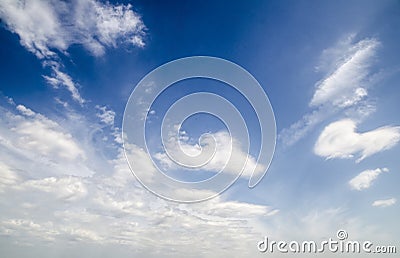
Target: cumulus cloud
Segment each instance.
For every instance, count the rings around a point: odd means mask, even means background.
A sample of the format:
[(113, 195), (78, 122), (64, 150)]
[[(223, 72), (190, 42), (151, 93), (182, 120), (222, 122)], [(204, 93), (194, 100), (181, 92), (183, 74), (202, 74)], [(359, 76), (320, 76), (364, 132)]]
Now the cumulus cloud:
[(22, 105), (19, 105), (15, 108), (24, 115), (27, 116), (35, 116), (35, 112), (34, 112), (30, 109)]
[(77, 2), (73, 16), (75, 29), (78, 33), (78, 36), (72, 40), (82, 44), (95, 55), (101, 55), (104, 53), (105, 47), (115, 47), (120, 43), (130, 44), (136, 46), (143, 47), (144, 43), (143, 39), (145, 27), (139, 15), (133, 11), (131, 5), (112, 5), (108, 3), (103, 3), (93, 0), (86, 1), (81, 1)]
[(377, 200), (372, 203), (372, 206), (377, 207), (388, 207), (393, 205), (397, 202), (396, 198), (389, 198), (391, 199)]
[(62, 71), (62, 66), (60, 61), (59, 54), (68, 55), (68, 48), (72, 45), (79, 44), (96, 56), (104, 55), (106, 48), (110, 47), (114, 48), (121, 44), (141, 47), (145, 46), (143, 40), (145, 27), (139, 15), (133, 11), (131, 5), (103, 3), (95, 0), (69, 1), (54, 0), (48, 1), (22, 0), (0, 0), (0, 16), (9, 30), (19, 36), (21, 45), (34, 54), (43, 61), (43, 65), (51, 68), (52, 72), (51, 76), (44, 76), (47, 82), (55, 88), (63, 87), (70, 92), (74, 100), (81, 104), (85, 102), (84, 98), (80, 95), (77, 85), (68, 74)]
[(363, 118), (373, 112), (375, 109), (367, 100), (368, 90), (375, 82), (375, 74), (371, 72), (371, 67), (378, 48), (381, 42), (374, 38), (368, 38), (355, 42), (355, 35), (353, 34), (341, 40), (334, 47), (323, 50), (321, 56), (321, 62), (317, 67), (317, 71), (325, 74), (323, 78), (315, 84), (315, 90), (312, 98), (309, 103), (310, 106), (313, 110), (305, 115), (298, 121), (294, 123), (288, 128), (283, 129), (278, 137), (284, 145), (289, 146), (295, 143), (303, 137), (318, 124), (340, 111), (344, 111), (352, 117)]
[(356, 123), (350, 119), (344, 119), (330, 124), (324, 128), (317, 141), (314, 147), (314, 153), (319, 156), (329, 159), (336, 158), (352, 158), (355, 156), (359, 156), (356, 162), (359, 162), (367, 157), (377, 153), (391, 148), (397, 144), (400, 140), (400, 127), (385, 126), (369, 131), (361, 133), (356, 131), (357, 127)]
[(390, 171), (386, 168), (378, 168), (374, 170), (366, 170), (362, 172), (358, 175), (350, 180), (349, 184), (351, 188), (360, 191), (369, 188), (381, 173)]
[(138, 14), (133, 11), (131, 5), (113, 5), (109, 3), (104, 3), (94, 0), (72, 1), (68, 2), (57, 0), (45, 1), (23, 0), (0, 0), (0, 17), (3, 19), (9, 30), (19, 35), (21, 44), (41, 59), (56, 56), (55, 50), (65, 52), (72, 44), (80, 44), (96, 55), (103, 55), (106, 47), (116, 47), (118, 43), (126, 43), (138, 46), (144, 46), (143, 38), (145, 27)]

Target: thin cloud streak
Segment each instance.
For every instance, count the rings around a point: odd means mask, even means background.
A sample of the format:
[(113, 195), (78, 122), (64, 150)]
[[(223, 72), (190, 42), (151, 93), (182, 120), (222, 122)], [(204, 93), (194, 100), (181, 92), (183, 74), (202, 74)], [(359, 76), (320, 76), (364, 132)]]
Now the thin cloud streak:
[[(371, 111), (370, 103), (365, 101), (368, 95), (368, 88), (374, 84), (374, 74), (371, 73), (370, 68), (372, 65), (373, 59), (380, 44), (378, 40), (373, 38), (361, 40), (358, 42), (354, 43), (354, 35), (352, 35), (341, 41), (334, 47), (324, 50), (321, 56), (322, 63), (317, 68), (318, 71), (324, 71), (328, 74), (324, 78), (315, 84), (315, 91), (309, 105), (313, 110), (309, 113), (305, 114), (301, 119), (293, 124), (288, 128), (283, 129), (278, 137), (284, 146), (291, 146), (301, 139), (320, 123), (326, 120), (341, 111), (352, 110), (349, 114), (356, 112), (357, 117), (366, 117), (364, 105)], [(363, 112), (358, 115), (357, 111)]]

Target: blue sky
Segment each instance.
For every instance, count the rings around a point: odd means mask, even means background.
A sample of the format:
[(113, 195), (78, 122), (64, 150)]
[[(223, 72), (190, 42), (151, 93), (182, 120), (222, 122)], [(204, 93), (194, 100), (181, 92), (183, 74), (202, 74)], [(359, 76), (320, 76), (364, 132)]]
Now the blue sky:
[[(400, 49), (400, 5), (398, 1), (112, 1), (89, 0), (75, 1), (26, 1), (0, 0), (1, 38), (0, 67), (0, 248), (8, 257), (121, 256), (171, 256), (218, 257), (230, 255), (245, 257), (258, 255), (257, 242), (268, 236), (276, 240), (318, 239), (333, 237), (338, 229), (346, 229), (350, 239), (367, 239), (380, 244), (396, 244), (400, 229), (398, 224), (400, 129), (399, 111)], [(229, 190), (209, 201), (193, 204), (179, 204), (158, 198), (143, 187), (130, 172), (122, 146), (121, 131), (125, 105), (136, 84), (149, 72), (161, 65), (179, 58), (198, 55), (219, 57), (240, 65), (254, 76), (267, 93), (275, 114), (277, 137), (275, 156), (264, 179), (253, 189), (247, 188), (249, 175), (243, 175)], [(222, 83), (205, 79), (190, 79), (171, 86), (155, 104), (154, 126), (159, 125), (166, 108), (179, 98), (193, 92), (210, 92), (225, 96), (243, 113), (250, 131), (252, 165), (259, 149), (260, 136), (256, 116), (240, 94)], [(186, 148), (192, 152), (201, 133), (211, 132), (224, 149), (228, 142), (223, 124), (211, 116), (203, 115), (189, 120), (181, 127), (187, 134)], [(179, 176), (160, 147), (157, 127), (148, 131), (155, 159), (168, 173)], [(205, 170), (193, 175), (182, 174), (187, 180), (216, 173), (220, 155)], [(144, 174), (152, 169), (137, 149), (133, 157)], [(236, 156), (245, 153), (235, 145)], [(214, 103), (203, 103), (212, 108)]]

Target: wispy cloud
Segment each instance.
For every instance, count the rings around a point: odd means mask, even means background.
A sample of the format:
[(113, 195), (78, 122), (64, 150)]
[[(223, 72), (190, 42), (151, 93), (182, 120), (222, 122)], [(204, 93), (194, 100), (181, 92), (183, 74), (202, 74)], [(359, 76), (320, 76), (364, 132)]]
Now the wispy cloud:
[(63, 86), (69, 91), (73, 99), (82, 105), (85, 101), (80, 94), (77, 88), (77, 85), (69, 75), (65, 73), (60, 71), (58, 65), (52, 65), (52, 69), (53, 71), (52, 76), (43, 76), (48, 83), (56, 89)]
[(373, 181), (375, 181), (381, 173), (390, 171), (386, 168), (378, 168), (374, 170), (366, 170), (362, 172), (358, 175), (350, 180), (349, 183), (350, 187), (353, 189), (360, 191), (368, 188), (372, 185)]
[(23, 117), (9, 114), (9, 118), (13, 119), (13, 125), (12, 130), (17, 136), (12, 143), (19, 149), (33, 150), (37, 153), (48, 156), (58, 157), (72, 161), (78, 158), (85, 158), (85, 154), (78, 144), (68, 132), (64, 132), (60, 126), (60, 125), (40, 114), (38, 114), (27, 108), (22, 105), (18, 105), (17, 109), (25, 116)]
[(335, 46), (324, 50), (321, 55), (321, 64), (317, 66), (317, 71), (325, 73), (325, 77), (315, 84), (315, 91), (309, 105), (313, 110), (305, 115), (298, 121), (293, 124), (288, 128), (283, 129), (278, 137), (284, 145), (292, 145), (302, 138), (317, 125), (340, 111), (346, 110), (352, 108), (360, 118), (368, 114), (375, 109), (368, 102), (364, 101), (368, 95), (368, 89), (374, 82), (374, 75), (370, 69), (374, 59), (377, 49), (380, 44), (378, 40), (373, 38), (369, 39), (364, 39), (354, 43), (355, 35), (351, 35), (340, 41)]
[(393, 205), (397, 202), (396, 198), (391, 198), (389, 199), (377, 200), (372, 203), (372, 206), (377, 207), (388, 207)]
[(310, 106), (317, 107), (323, 105), (329, 104), (337, 107), (342, 108), (354, 105), (368, 95), (367, 90), (364, 85), (368, 83), (367, 79), (370, 74), (369, 68), (371, 64), (371, 60), (374, 55), (379, 44), (376, 39), (364, 39), (354, 44), (350, 44), (343, 54), (341, 61), (334, 71), (316, 84), (316, 90), (310, 102)]
[(394, 127), (388, 126), (382, 127), (369, 131), (361, 133), (356, 132), (357, 125), (352, 119), (344, 119), (330, 124), (324, 128), (317, 141), (314, 147), (314, 152), (315, 154), (328, 159), (337, 158), (352, 158), (355, 156), (359, 156), (356, 161), (359, 162), (367, 157), (379, 152), (389, 149), (396, 145), (400, 140), (400, 127)]
[(106, 106), (102, 106), (96, 105), (96, 108), (99, 112), (95, 115), (98, 117), (99, 117), (102, 122), (107, 125), (112, 126), (114, 125), (114, 121), (116, 113), (112, 110), (107, 108)]
[(14, 169), (10, 168), (9, 166), (2, 162), (0, 162), (0, 169), (1, 173), (0, 178), (0, 193), (4, 192), (3, 191), (9, 187), (14, 185), (20, 181), (20, 177), (19, 177)]
[(44, 77), (49, 84), (56, 88), (62, 86), (71, 93), (73, 99), (82, 105), (85, 101), (79, 92), (76, 84), (69, 75), (62, 71), (62, 67), (59, 54), (68, 56), (68, 47), (76, 44), (81, 45), (97, 57), (104, 54), (106, 48), (110, 47), (114, 48), (121, 44), (144, 47), (144, 35), (145, 27), (139, 15), (133, 11), (131, 5), (113, 5), (107, 2), (103, 3), (95, 0), (69, 1), (54, 0), (50, 1), (20, 0), (0, 0), (0, 17), (11, 32), (18, 34), (21, 45), (34, 54), (43, 61), (43, 65), (51, 68), (53, 74)]
[(75, 201), (85, 197), (87, 193), (87, 189), (81, 178), (77, 177), (69, 176), (64, 177), (49, 177), (40, 179), (26, 180), (13, 187), (19, 191), (28, 192), (34, 193), (32, 192), (35, 190), (42, 192), (41, 194), (50, 194), (54, 195), (58, 199), (64, 201)]
[(65, 126), (41, 114), (37, 113), (22, 105), (16, 107), (12, 106), (12, 110), (0, 107), (1, 112), (0, 119), (0, 154), (3, 161), (7, 161), (8, 171), (15, 172), (22, 166), (30, 167), (30, 175), (35, 176), (37, 173), (41, 175), (59, 175), (61, 174), (85, 176), (94, 174), (93, 170), (84, 165), (92, 155), (90, 150), (85, 147), (70, 131), (65, 129)]

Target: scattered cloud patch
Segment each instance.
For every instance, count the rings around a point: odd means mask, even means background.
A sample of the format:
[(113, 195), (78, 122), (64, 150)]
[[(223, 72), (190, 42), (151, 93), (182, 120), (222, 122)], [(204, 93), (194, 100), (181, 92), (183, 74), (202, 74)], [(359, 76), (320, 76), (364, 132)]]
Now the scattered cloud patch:
[[(171, 248), (181, 255), (190, 256), (193, 252), (193, 246), (196, 246), (196, 252), (204, 256), (214, 255), (217, 249), (218, 256), (227, 256), (233, 252), (255, 256), (257, 249), (249, 249), (262, 233), (259, 226), (267, 219), (272, 219), (279, 211), (272, 207), (244, 202), (224, 200), (219, 196), (207, 202), (189, 205), (168, 202), (148, 192), (133, 178), (121, 148), (116, 158), (108, 160), (110, 167), (98, 165), (97, 173), (90, 177), (68, 176), (69, 175), (48, 176), (44, 173), (36, 173), (34, 178), (27, 176), (34, 166), (21, 161), (14, 163), (7, 157), (7, 163), (1, 163), (0, 191), (5, 192), (0, 197), (0, 202), (10, 208), (0, 214), (0, 235), (12, 238), (17, 244), (35, 241), (39, 245), (53, 243), (68, 243), (97, 244), (127, 248), (133, 253), (137, 252), (138, 256), (156, 256), (161, 252), (171, 253)], [(33, 111), (34, 116), (10, 115), (4, 117), (0, 129), (0, 135), (5, 137), (4, 125), (8, 122), (13, 125), (20, 120), (38, 119), (38, 114)], [(42, 169), (50, 166), (45, 160), (36, 158), (34, 164)], [(143, 158), (137, 157), (139, 162), (144, 160), (142, 170), (148, 170), (153, 168), (151, 161), (148, 165)], [(82, 163), (90, 169), (99, 160), (95, 159), (89, 163)], [(0, 153), (9, 147), (0, 142)], [(28, 109), (21, 105), (19, 111), (24, 112)], [(137, 149), (132, 155), (143, 155)], [(13, 157), (19, 157), (20, 153), (12, 153)], [(234, 246), (231, 248), (216, 248), (222, 246)], [(153, 248), (156, 241), (158, 246), (157, 251)], [(35, 150), (27, 149), (32, 156)], [(66, 134), (69, 127), (63, 127)], [(78, 174), (75, 172), (67, 171), (71, 174)], [(53, 159), (60, 160), (56, 155)], [(167, 239), (174, 239), (173, 243)], [(201, 242), (201, 246), (196, 245)]]
[(390, 171), (386, 168), (378, 168), (374, 170), (366, 170), (362, 172), (358, 175), (350, 180), (349, 184), (352, 189), (360, 191), (369, 188), (381, 173)]
[(349, 119), (344, 119), (330, 124), (324, 128), (317, 141), (314, 147), (314, 153), (319, 156), (329, 159), (338, 158), (352, 158), (355, 156), (359, 156), (356, 162), (359, 162), (367, 157), (377, 153), (391, 148), (397, 144), (400, 140), (400, 127), (385, 126), (363, 133), (356, 132), (357, 126), (353, 120)]
[(51, 76), (44, 76), (47, 82), (55, 88), (62, 87), (69, 91), (73, 99), (82, 105), (85, 101), (80, 94), (76, 84), (68, 74), (62, 71), (59, 54), (68, 55), (68, 48), (72, 45), (81, 45), (95, 56), (102, 56), (108, 47), (116, 48), (120, 44), (140, 47), (144, 46), (145, 27), (139, 15), (133, 11), (131, 4), (120, 4), (114, 5), (107, 2), (100, 2), (95, 0), (67, 1), (56, 0), (48, 1), (22, 0), (0, 0), (0, 17), (8, 29), (19, 36), (21, 45), (41, 59), (44, 66), (50, 67), (52, 71)]
[(112, 110), (107, 108), (106, 106), (102, 106), (96, 105), (96, 109), (99, 111), (96, 115), (101, 121), (102, 122), (107, 125), (112, 126), (114, 125), (114, 121), (116, 113)]
[(377, 207), (388, 207), (393, 205), (397, 202), (396, 198), (389, 198), (391, 199), (377, 200), (372, 203), (372, 206)]
[(24, 107), (26, 106), (20, 105), (19, 104), (16, 108), (19, 112), (26, 116), (31, 116), (29, 117), (35, 116), (35, 111), (34, 113), (31, 109)]

